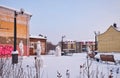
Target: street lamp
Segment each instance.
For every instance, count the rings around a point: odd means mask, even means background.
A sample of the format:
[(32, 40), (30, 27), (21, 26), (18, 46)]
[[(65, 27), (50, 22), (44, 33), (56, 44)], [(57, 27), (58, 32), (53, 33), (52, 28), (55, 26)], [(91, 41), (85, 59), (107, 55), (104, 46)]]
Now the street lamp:
[(63, 37), (62, 35), (61, 46), (61, 50), (63, 53), (63, 38), (65, 38), (65, 34)]
[(14, 11), (14, 49), (12, 53), (12, 64), (14, 64), (18, 63), (18, 50), (17, 52), (16, 47), (17, 43), (16, 45), (17, 39), (17, 23), (16, 19), (19, 14), (23, 15), (24, 11), (23, 9), (20, 9), (20, 12)]
[(95, 33), (95, 50), (98, 50), (98, 39), (97, 39), (99, 34), (101, 33), (99, 31), (98, 34), (95, 30), (94, 35)]

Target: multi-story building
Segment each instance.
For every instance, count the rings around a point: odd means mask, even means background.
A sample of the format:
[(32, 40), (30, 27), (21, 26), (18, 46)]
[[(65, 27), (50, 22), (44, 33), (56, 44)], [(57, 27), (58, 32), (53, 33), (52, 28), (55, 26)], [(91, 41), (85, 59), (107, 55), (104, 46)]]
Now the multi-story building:
[[(0, 53), (5, 54), (7, 54), (7, 52), (10, 54), (11, 54), (11, 50), (13, 50), (14, 38), (14, 25), (15, 21), (14, 23), (15, 19), (14, 20), (15, 16), (15, 12), (18, 12), (18, 10), (4, 6), (0, 6)], [(19, 53), (19, 49), (18, 45), (22, 39), (23, 42), (24, 48), (24, 55), (29, 55), (29, 24), (31, 16), (32, 15), (26, 12), (25, 11), (22, 15), (20, 14), (17, 15), (16, 18), (17, 34), (16, 32), (17, 36), (17, 49)], [(4, 51), (5, 49), (6, 51)]]
[(98, 51), (101, 52), (120, 52), (120, 31), (119, 26), (118, 28), (116, 24), (114, 24), (112, 25), (103, 33), (99, 35), (98, 36)]
[(82, 41), (81, 42), (77, 41), (74, 41), (66, 40), (68, 41), (64, 41), (63, 44), (63, 51), (66, 52), (70, 52), (75, 53), (84, 52), (88, 51), (86, 49), (88, 45), (89, 45), (89, 46), (91, 50), (91, 51), (95, 51), (95, 42), (93, 41), (84, 41), (86, 42)]
[(68, 41), (64, 41), (63, 44), (63, 51), (68, 52), (76, 52), (76, 41), (66, 40)]

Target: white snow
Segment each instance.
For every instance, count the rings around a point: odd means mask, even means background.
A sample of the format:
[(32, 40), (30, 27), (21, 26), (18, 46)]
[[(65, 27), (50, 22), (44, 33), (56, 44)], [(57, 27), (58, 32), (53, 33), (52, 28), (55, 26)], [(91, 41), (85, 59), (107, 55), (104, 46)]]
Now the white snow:
[[(83, 73), (85, 69), (86, 68), (81, 68), (81, 71), (80, 69), (80, 65), (82, 65), (82, 66), (86, 64), (87, 62), (86, 53), (75, 53), (77, 54), (73, 54), (73, 56), (63, 56), (57, 57), (54, 55), (41, 55), (44, 59), (44, 67), (40, 69), (41, 76), (43, 76), (40, 78), (57, 78), (57, 71), (61, 73), (62, 77), (62, 78), (66, 78), (66, 70), (68, 69), (70, 73), (70, 78), (87, 78), (87, 75), (85, 73), (87, 72)], [(94, 60), (91, 61), (89, 58), (89, 62), (93, 62), (91, 63), (92, 65), (90, 67), (91, 78), (93, 78), (92, 76), (94, 73), (94, 78), (96, 78), (95, 75), (96, 77), (96, 73), (99, 77), (97, 78), (101, 78), (101, 74), (105, 75), (104, 78), (108, 78), (108, 75), (111, 73), (108, 71), (113, 70), (113, 78), (119, 78), (120, 76), (120, 64), (114, 65), (114, 63), (109, 63), (111, 64), (107, 63), (109, 64), (102, 62), (98, 62)], [(23, 58), (23, 62), (22, 64), (25, 70), (27, 67), (25, 66), (29, 65), (32, 68), (34, 68), (34, 57), (36, 56), (28, 56), (30, 57), (25, 57)], [(117, 58), (120, 58), (120, 57), (117, 57), (118, 54), (118, 56), (120, 55), (118, 52), (116, 55)], [(117, 69), (119, 69), (118, 72), (119, 72), (118, 74), (116, 73)], [(80, 75), (80, 71), (82, 72)], [(98, 72), (97, 70), (98, 67)]]
[(37, 36), (31, 35), (30, 38), (34, 38), (43, 39), (47, 39), (43, 36)]
[(97, 53), (99, 54), (95, 55), (95, 59), (96, 58), (100, 59), (100, 57), (101, 54), (108, 55), (114, 55), (114, 59), (117, 61), (118, 60), (120, 60), (120, 53), (117, 53), (113, 52), (111, 53)]

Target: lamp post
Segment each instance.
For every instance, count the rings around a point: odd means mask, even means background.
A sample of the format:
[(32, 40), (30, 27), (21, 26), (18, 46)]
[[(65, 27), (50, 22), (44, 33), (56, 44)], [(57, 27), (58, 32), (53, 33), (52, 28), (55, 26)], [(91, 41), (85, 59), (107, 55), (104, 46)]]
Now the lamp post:
[(100, 35), (100, 32), (96, 33), (96, 31), (94, 32), (95, 36), (95, 50), (98, 50), (98, 38), (97, 40), (99, 33)]
[(61, 46), (61, 50), (63, 53), (63, 38), (65, 38), (65, 34), (63, 37), (62, 35)]
[(20, 11), (21, 12), (14, 11), (14, 49), (12, 53), (12, 64), (17, 64), (18, 62), (18, 51), (16, 50), (17, 40), (17, 23), (16, 19), (19, 14), (23, 14), (24, 12), (22, 8)]

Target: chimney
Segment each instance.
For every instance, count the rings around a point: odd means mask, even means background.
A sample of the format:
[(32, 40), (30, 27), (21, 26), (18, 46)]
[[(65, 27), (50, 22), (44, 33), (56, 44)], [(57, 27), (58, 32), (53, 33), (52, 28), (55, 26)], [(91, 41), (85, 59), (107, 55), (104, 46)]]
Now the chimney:
[(117, 28), (117, 24), (115, 23), (114, 22), (113, 27)]

